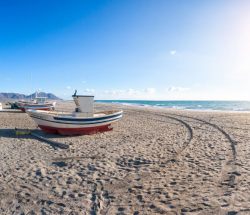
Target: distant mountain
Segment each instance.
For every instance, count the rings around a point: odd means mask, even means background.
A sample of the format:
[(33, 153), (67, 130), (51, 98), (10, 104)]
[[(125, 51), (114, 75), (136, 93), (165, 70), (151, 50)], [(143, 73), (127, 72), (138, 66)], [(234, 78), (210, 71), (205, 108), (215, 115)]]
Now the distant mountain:
[[(34, 99), (36, 97), (36, 93), (30, 94), (32, 95), (27, 95), (16, 93), (0, 93), (0, 100), (9, 99), (17, 100), (22, 99), (32, 99), (30, 98)], [(47, 97), (47, 99), (54, 100), (62, 100), (56, 96), (55, 95), (51, 93), (39, 92), (38, 95), (40, 97)]]
[(1, 101), (3, 99), (24, 99), (27, 97), (23, 94), (15, 93), (0, 93), (0, 97)]

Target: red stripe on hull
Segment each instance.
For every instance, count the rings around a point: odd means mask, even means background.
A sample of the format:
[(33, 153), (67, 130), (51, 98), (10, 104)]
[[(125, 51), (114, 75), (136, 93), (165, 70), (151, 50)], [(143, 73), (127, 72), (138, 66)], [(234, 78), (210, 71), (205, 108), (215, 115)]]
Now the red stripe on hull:
[(104, 132), (113, 130), (113, 129), (110, 124), (106, 125), (100, 126), (85, 128), (57, 128), (48, 126), (38, 125), (44, 132), (54, 134), (69, 135), (67, 136), (74, 135), (88, 135), (95, 134), (100, 132)]

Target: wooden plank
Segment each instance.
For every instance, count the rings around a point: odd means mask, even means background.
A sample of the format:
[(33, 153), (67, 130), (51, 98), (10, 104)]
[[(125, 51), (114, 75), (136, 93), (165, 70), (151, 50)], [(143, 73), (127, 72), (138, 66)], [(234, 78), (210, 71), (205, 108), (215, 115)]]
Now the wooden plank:
[(15, 133), (17, 136), (30, 135), (41, 141), (48, 143), (50, 145), (55, 148), (67, 149), (70, 147), (66, 144), (60, 143), (49, 139), (42, 136), (28, 129), (21, 129), (15, 128)]

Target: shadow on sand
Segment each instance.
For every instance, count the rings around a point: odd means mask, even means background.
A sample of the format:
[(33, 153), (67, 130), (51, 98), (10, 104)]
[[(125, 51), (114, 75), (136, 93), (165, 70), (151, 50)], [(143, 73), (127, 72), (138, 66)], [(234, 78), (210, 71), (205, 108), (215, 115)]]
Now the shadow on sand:
[(46, 134), (45, 136), (45, 133), (38, 129), (29, 130), (33, 133), (32, 134), (16, 135), (16, 131), (15, 129), (11, 129), (5, 128), (7, 129), (0, 129), (0, 137), (11, 138), (15, 138), (30, 139), (34, 139), (39, 140), (44, 143), (46, 143), (50, 145), (55, 149), (57, 148), (66, 149), (68, 148), (68, 144), (67, 146), (66, 144), (57, 142), (49, 138), (58, 138), (62, 137), (62, 136), (54, 134)]
[(2, 109), (0, 112), (1, 113), (25, 113), (21, 111), (22, 110), (16, 109)]
[(0, 129), (0, 137), (15, 138), (16, 137), (15, 132), (15, 130), (13, 129)]
[[(27, 138), (32, 137), (28, 134), (29, 135), (16, 135), (16, 131), (15, 128), (11, 129), (7, 128), (0, 128), (0, 137), (15, 138)], [(68, 136), (64, 136), (57, 134), (49, 134), (44, 132), (38, 128), (36, 129), (30, 129), (31, 132), (34, 132), (39, 135), (44, 137), (45, 138), (61, 138), (66, 137)], [(18, 127), (17, 129), (19, 129)]]

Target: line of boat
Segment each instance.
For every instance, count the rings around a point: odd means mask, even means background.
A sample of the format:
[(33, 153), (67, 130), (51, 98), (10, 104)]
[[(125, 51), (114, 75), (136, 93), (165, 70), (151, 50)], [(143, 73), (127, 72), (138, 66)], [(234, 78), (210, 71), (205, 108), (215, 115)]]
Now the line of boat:
[(47, 102), (47, 97), (39, 97), (37, 93), (35, 99), (28, 101), (23, 100), (12, 103), (11, 102), (11, 107), (19, 109), (24, 112), (25, 112), (29, 109), (36, 110), (54, 110), (55, 108), (56, 102)]

